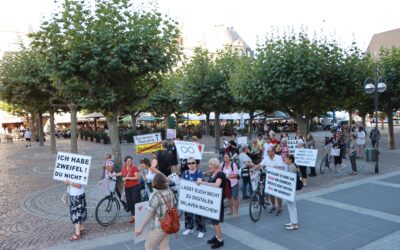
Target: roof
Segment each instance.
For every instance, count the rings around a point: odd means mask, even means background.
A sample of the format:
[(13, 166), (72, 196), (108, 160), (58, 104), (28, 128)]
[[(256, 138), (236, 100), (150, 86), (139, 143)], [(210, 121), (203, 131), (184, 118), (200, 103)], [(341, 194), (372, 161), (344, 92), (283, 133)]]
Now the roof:
[(381, 48), (388, 49), (390, 49), (394, 47), (400, 47), (400, 28), (380, 33), (374, 34), (366, 51), (375, 57), (378, 57), (380, 53)]

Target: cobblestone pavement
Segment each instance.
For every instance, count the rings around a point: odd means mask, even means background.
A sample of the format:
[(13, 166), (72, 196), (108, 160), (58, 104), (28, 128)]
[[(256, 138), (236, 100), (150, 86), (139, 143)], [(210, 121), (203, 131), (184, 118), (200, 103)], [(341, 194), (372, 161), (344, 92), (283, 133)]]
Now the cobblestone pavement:
[[(53, 168), (55, 156), (50, 154), (48, 145), (41, 147), (34, 143), (31, 148), (25, 148), (23, 142), (17, 142), (13, 144), (0, 143), (0, 158), (2, 163), (0, 169), (0, 249), (38, 249), (68, 243), (68, 238), (72, 231), (72, 225), (69, 221), (68, 214), (68, 207), (62, 200), (65, 190), (65, 185), (52, 180)], [(88, 235), (84, 239), (89, 240), (97, 238), (131, 232), (133, 228), (127, 221), (127, 214), (122, 214), (116, 223), (108, 227), (103, 227), (97, 224), (94, 219), (94, 207), (100, 198), (96, 188), (96, 183), (100, 176), (100, 172), (96, 167), (101, 166), (104, 153), (111, 150), (110, 145), (104, 145), (83, 141), (78, 141), (79, 153), (92, 155), (92, 162), (89, 185), (87, 189), (89, 213), (89, 220), (87, 224)], [(363, 167), (358, 176), (349, 176), (349, 168), (338, 174), (327, 174), (309, 179), (309, 185), (302, 192), (308, 192), (318, 190), (324, 187), (331, 187), (342, 183), (374, 176), (372, 164), (359, 161)], [(382, 140), (381, 174), (392, 171), (398, 166), (399, 150), (389, 151), (385, 149), (385, 139)], [(213, 138), (203, 138), (202, 142), (206, 144), (205, 155), (206, 159), (216, 155), (212, 151)], [(59, 151), (69, 151), (69, 140), (59, 140), (57, 146)], [(134, 150), (132, 144), (123, 144), (123, 155), (133, 154)], [(325, 132), (317, 132), (316, 135), (318, 147), (321, 147)], [(398, 131), (396, 131), (397, 143), (400, 139)], [(246, 202), (242, 202), (240, 206), (246, 206)], [(204, 162), (202, 168), (206, 167)]]

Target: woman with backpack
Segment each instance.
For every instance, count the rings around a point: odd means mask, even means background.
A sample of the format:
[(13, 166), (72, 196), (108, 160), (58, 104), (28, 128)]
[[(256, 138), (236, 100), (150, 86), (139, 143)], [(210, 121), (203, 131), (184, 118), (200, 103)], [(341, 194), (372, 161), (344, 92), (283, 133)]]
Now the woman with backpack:
[[(225, 175), (224, 173), (220, 171), (220, 163), (218, 159), (216, 158), (211, 158), (208, 163), (208, 172), (211, 173), (211, 176), (208, 182), (208, 183), (201, 181), (203, 180), (199, 180), (196, 182), (199, 186), (201, 184), (214, 187), (220, 188), (224, 188), (225, 184), (227, 180)], [(207, 241), (207, 243), (212, 245), (211, 247), (212, 249), (216, 249), (221, 247), (225, 244), (224, 243), (222, 239), (222, 232), (220, 223), (222, 223), (224, 219), (224, 205), (221, 201), (220, 216), (219, 220), (211, 220), (211, 221), (214, 226), (215, 236), (211, 239)], [(223, 200), (224, 196), (224, 194), (222, 198)]]
[[(285, 224), (286, 229), (289, 230), (295, 230), (299, 228), (298, 223), (297, 209), (295, 201), (291, 202), (292, 201), (287, 201), (288, 210), (290, 219), (290, 223)], [(288, 156), (285, 160), (285, 161), (287, 165), (287, 170), (290, 172), (296, 173), (297, 175), (301, 175), (300, 170), (294, 163), (295, 159), (293, 155), (288, 155)], [(299, 181), (301, 179), (297, 178), (298, 182)]]
[(149, 202), (147, 209), (148, 211), (144, 219), (142, 224), (135, 230), (135, 235), (140, 235), (147, 223), (151, 222), (150, 230), (147, 236), (145, 244), (145, 250), (155, 250), (158, 245), (160, 250), (169, 250), (169, 234), (164, 231), (161, 225), (161, 222), (165, 216), (169, 207), (169, 204), (173, 204), (173, 193), (169, 188), (167, 183), (167, 179), (162, 173), (158, 173), (154, 176), (152, 186), (154, 191), (151, 196)]
[(232, 161), (229, 155), (230, 154), (225, 154), (224, 157), (224, 161), (221, 165), (221, 171), (225, 174), (226, 178), (230, 181), (231, 187), (231, 193), (230, 197), (226, 197), (228, 200), (229, 208), (230, 210), (229, 215), (233, 215), (233, 205), (235, 206), (235, 210), (237, 218), (239, 216), (238, 211), (238, 205), (239, 187), (238, 172), (238, 168), (236, 164)]
[[(198, 238), (204, 238), (204, 235), (206, 231), (204, 219), (202, 216), (192, 214), (192, 213), (185, 212), (185, 229), (186, 229), (183, 233), (185, 236), (190, 234), (193, 233), (194, 225), (195, 223), (197, 226), (197, 231), (199, 231), (198, 236)], [(186, 180), (195, 182), (204, 180), (203, 179), (203, 173), (202, 171), (197, 169), (197, 164), (195, 159), (194, 158), (190, 158), (186, 161), (188, 162), (189, 170), (184, 171), (180, 177)]]

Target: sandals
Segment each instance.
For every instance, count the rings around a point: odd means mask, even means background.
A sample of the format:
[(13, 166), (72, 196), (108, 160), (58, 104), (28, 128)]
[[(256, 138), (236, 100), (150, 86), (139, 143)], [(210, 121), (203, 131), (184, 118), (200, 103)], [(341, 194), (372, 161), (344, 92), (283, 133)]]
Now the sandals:
[(86, 229), (84, 229), (80, 231), (81, 236), (82, 235), (86, 234)]
[(69, 241), (73, 241), (80, 240), (81, 239), (81, 235), (74, 234), (70, 236)]
[(285, 229), (290, 230), (297, 230), (299, 228), (298, 224), (293, 224), (285, 227), (287, 228)]

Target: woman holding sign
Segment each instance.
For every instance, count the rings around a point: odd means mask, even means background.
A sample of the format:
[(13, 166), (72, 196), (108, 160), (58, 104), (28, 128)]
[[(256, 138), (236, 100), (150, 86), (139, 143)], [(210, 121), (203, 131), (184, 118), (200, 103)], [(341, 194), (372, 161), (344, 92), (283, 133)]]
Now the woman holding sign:
[(70, 180), (64, 180), (64, 184), (68, 185), (67, 191), (70, 196), (70, 218), (75, 227), (75, 233), (69, 237), (69, 241), (73, 241), (81, 239), (81, 235), (85, 233), (83, 222), (87, 220), (87, 211), (86, 204), (85, 191), (83, 185), (71, 182)]
[[(204, 238), (204, 235), (206, 231), (204, 220), (205, 219), (201, 216), (192, 214), (192, 213), (185, 212), (185, 229), (186, 229), (183, 233), (183, 235), (188, 235), (194, 232), (194, 224), (198, 225), (197, 226), (197, 231), (199, 231), (198, 236), (198, 238)], [(202, 181), (203, 179), (203, 172), (197, 169), (197, 164), (195, 159), (193, 158), (189, 158), (188, 161), (189, 170), (184, 171), (181, 176), (183, 179), (196, 182), (198, 181)]]
[[(287, 201), (288, 210), (290, 219), (290, 223), (285, 224), (286, 229), (289, 230), (295, 230), (299, 228), (298, 223), (297, 209), (295, 201), (291, 202), (292, 201)], [(293, 155), (288, 155), (288, 156), (285, 160), (285, 161), (287, 165), (287, 170), (290, 172), (296, 173), (298, 175), (300, 174), (300, 170), (299, 169), (294, 163), (295, 159)]]
[(126, 199), (131, 215), (130, 223), (134, 223), (135, 219), (135, 204), (140, 202), (140, 192), (141, 186), (139, 180), (140, 179), (139, 174), (139, 168), (134, 165), (133, 164), (133, 158), (130, 156), (126, 156), (125, 159), (125, 164), (122, 168), (122, 172), (115, 174), (115, 173), (111, 175), (115, 176), (122, 176), (124, 184), (125, 190)]

